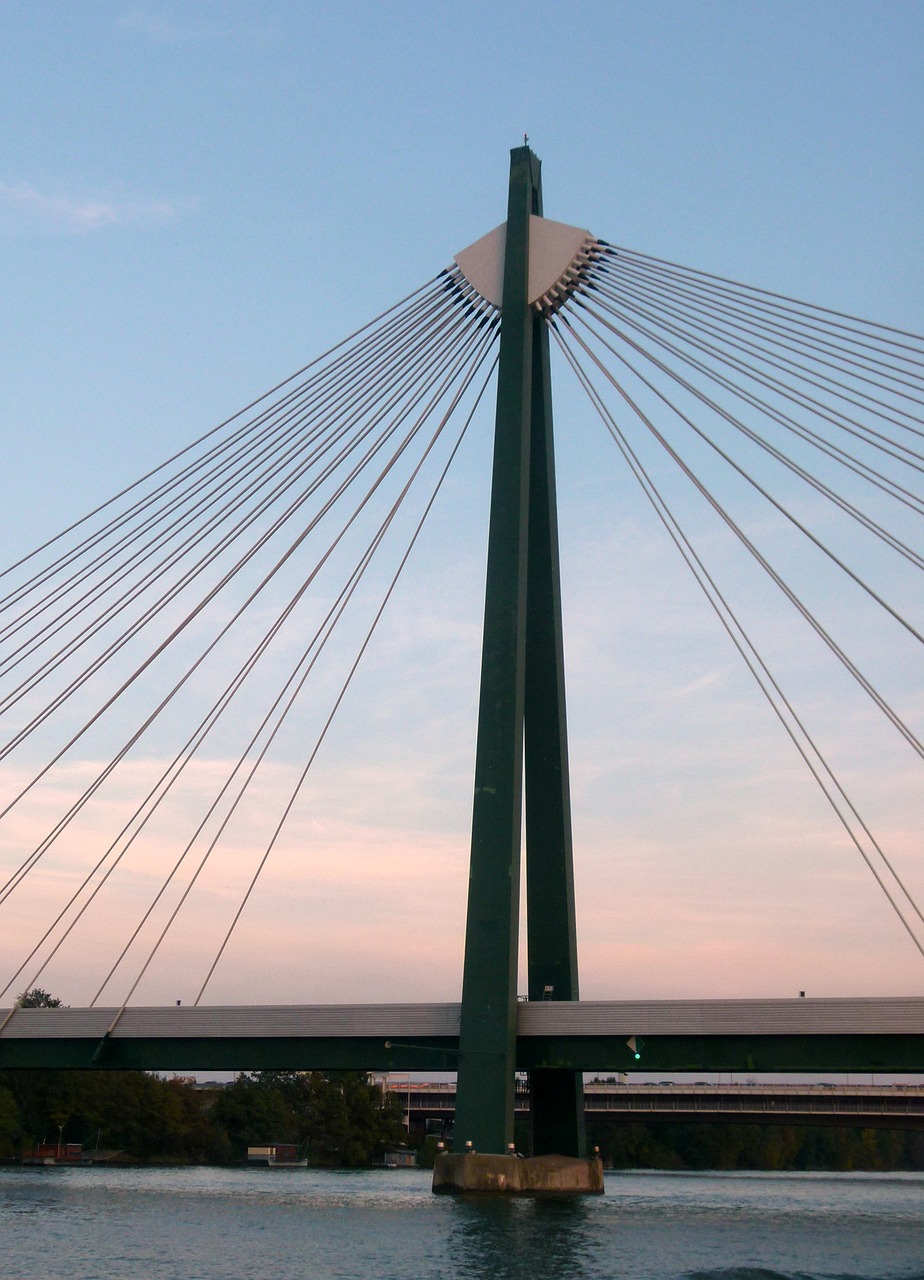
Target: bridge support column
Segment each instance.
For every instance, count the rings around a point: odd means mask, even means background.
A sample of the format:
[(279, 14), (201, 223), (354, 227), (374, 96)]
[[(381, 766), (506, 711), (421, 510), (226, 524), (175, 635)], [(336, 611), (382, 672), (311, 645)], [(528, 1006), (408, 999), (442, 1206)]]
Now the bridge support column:
[[(512, 151), (504, 265), (500, 349), (469, 888), (462, 999), (454, 1147), (501, 1155), (513, 1141), (517, 998), (517, 965), (524, 771), (526, 780), (527, 901), (530, 999), (578, 999), (575, 925), (548, 337), (544, 323), (529, 308), (529, 215), (542, 215), (539, 161), (526, 146)], [(583, 1089), (580, 1072), (551, 1070), (533, 1074), (535, 1152), (577, 1157), (584, 1155)]]
[[(528, 1000), (579, 1000), (570, 793), (564, 675), (561, 599), (548, 330), (540, 317), (533, 317), (533, 342), (525, 696), (525, 747)], [(533, 1154), (585, 1155), (583, 1073), (552, 1068), (531, 1072), (530, 1085)]]

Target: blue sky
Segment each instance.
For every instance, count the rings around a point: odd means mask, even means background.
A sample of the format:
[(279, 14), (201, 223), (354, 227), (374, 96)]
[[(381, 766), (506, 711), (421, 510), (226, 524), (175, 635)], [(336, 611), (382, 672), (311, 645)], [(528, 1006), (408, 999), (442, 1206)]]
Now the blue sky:
[[(263, 391), (432, 275), (504, 217), (508, 151), (527, 134), (543, 162), (546, 213), (619, 244), (922, 332), (921, 5), (897, 3), (406, 4), (30, 3), (8, 0), (0, 9), (0, 414), (5, 445), (0, 534), (7, 562)], [(870, 879), (817, 800), (586, 411), (556, 369), (575, 800), (585, 996), (897, 993), (919, 989), (921, 962), (875, 895)], [(293, 849), (278, 858), (213, 989), (213, 999), (456, 999), (460, 972), (488, 450), (487, 423), (463, 459), (453, 494), (414, 570), (429, 609), (411, 592), (397, 600), (342, 734), (329, 743)], [(920, 762), (906, 757), (839, 685), (828, 695), (799, 636), (776, 629), (771, 604), (755, 587), (751, 607), (779, 640), (779, 661), (794, 674), (920, 894)], [(885, 654), (861, 626), (857, 641), (921, 724), (920, 658), (901, 645)], [(190, 939), (150, 982), (148, 998), (169, 1000), (197, 959)], [(82, 960), (48, 976), (75, 1004), (86, 994)]]

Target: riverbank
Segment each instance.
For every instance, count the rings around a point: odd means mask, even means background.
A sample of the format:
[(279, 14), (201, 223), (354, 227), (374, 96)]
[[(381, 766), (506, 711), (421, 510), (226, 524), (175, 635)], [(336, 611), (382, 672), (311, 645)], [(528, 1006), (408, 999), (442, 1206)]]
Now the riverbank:
[[(245, 1164), (248, 1146), (270, 1143), (292, 1144), (312, 1168), (365, 1168), (380, 1162), (386, 1150), (406, 1143), (416, 1149), (421, 1168), (432, 1166), (437, 1139), (405, 1131), (400, 1101), (357, 1073), (269, 1072), (240, 1077), (227, 1087), (206, 1089), (190, 1078), (165, 1079), (139, 1072), (6, 1072), (0, 1073), (0, 1159), (19, 1160), (23, 1151), (77, 1143), (85, 1152), (110, 1151), (119, 1166), (231, 1168)], [(714, 1123), (629, 1122), (622, 1116), (588, 1114), (588, 1147), (598, 1146), (607, 1169), (855, 1171), (924, 1171), (924, 1132), (878, 1129)], [(520, 1120), (516, 1131), (517, 1150), (529, 1155), (529, 1121)]]

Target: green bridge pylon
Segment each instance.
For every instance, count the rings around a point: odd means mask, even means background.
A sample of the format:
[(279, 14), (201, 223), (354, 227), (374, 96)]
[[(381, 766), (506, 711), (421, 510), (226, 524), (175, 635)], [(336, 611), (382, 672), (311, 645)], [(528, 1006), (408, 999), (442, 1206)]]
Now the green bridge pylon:
[[(578, 1000), (578, 981), (557, 520), (548, 329), (530, 304), (530, 232), (542, 215), (540, 162), (527, 146), (512, 150), (503, 273), (497, 400), (462, 1003), (454, 1148), (502, 1154), (513, 1140), (516, 1052), (517, 972), (523, 790), (525, 781), (529, 999)], [(575, 1070), (548, 1068), (530, 1074), (534, 1154), (585, 1155), (582, 1075)]]

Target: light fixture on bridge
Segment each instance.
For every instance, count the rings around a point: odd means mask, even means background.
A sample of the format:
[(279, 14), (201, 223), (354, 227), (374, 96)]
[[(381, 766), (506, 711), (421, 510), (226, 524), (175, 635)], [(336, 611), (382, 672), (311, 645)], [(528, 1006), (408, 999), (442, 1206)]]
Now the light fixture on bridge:
[(644, 1041), (639, 1037), (633, 1035), (625, 1042), (632, 1053), (635, 1060), (640, 1060), (641, 1056), (641, 1051), (644, 1045)]

